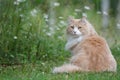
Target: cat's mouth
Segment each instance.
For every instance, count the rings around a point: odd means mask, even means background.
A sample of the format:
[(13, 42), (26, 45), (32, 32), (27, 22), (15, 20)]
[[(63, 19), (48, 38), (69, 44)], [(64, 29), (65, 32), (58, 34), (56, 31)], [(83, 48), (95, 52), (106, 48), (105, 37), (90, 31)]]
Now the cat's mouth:
[(82, 33), (80, 32), (73, 32), (75, 31), (72, 32), (73, 36), (78, 36), (78, 37), (82, 35)]

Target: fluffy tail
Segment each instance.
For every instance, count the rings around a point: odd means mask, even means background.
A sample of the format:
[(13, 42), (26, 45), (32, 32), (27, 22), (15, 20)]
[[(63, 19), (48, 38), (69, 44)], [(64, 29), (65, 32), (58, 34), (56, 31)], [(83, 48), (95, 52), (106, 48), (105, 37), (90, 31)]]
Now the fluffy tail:
[(72, 64), (64, 64), (64, 65), (59, 67), (55, 67), (53, 70), (53, 73), (69, 73), (76, 72), (80, 71), (80, 67), (77, 66)]

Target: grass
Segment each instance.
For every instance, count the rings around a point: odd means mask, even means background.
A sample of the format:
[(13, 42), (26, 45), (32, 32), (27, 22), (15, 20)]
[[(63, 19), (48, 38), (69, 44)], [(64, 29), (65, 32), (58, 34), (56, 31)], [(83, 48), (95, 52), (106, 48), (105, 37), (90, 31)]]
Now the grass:
[(90, 72), (86, 73), (87, 72), (74, 73), (66, 74), (68, 73), (60, 74), (52, 74), (51, 71), (54, 65), (55, 67), (55, 65), (59, 63), (52, 62), (50, 61), (48, 62), (36, 64), (28, 64), (20, 66), (12, 66), (4, 68), (1, 68), (0, 76), (0, 80), (119, 80), (120, 78), (120, 73), (119, 69), (116, 73), (110, 72), (105, 72), (97, 73), (93, 72), (95, 73)]
[(53, 67), (61, 65), (65, 62), (63, 61), (67, 61), (67, 57), (69, 56), (63, 56), (66, 57), (64, 60), (60, 59), (59, 60), (55, 59), (53, 62), (53, 60), (43, 61), (39, 61), (35, 63), (29, 63), (21, 65), (2, 67), (0, 69), (0, 80), (120, 80), (120, 54), (119, 56), (120, 50), (116, 48), (113, 48), (112, 51), (113, 52), (115, 57), (117, 61), (118, 66), (117, 68), (117, 72), (98, 72), (100, 73), (94, 72), (87, 72), (71, 73), (56, 74), (52, 74), (52, 71)]

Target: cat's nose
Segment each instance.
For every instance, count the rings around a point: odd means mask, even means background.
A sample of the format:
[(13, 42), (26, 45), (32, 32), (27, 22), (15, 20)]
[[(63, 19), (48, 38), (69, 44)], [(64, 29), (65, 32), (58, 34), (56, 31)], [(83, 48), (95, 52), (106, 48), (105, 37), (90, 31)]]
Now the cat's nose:
[(75, 30), (73, 33), (76, 34)]

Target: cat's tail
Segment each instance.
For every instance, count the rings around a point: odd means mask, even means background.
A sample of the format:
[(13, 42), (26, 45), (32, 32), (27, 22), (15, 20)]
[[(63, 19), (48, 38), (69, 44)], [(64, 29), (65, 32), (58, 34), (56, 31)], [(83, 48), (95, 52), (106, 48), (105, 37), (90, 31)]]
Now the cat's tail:
[(65, 64), (59, 67), (56, 67), (53, 69), (53, 73), (66, 73), (79, 72), (81, 70), (80, 67), (77, 66), (72, 64)]

